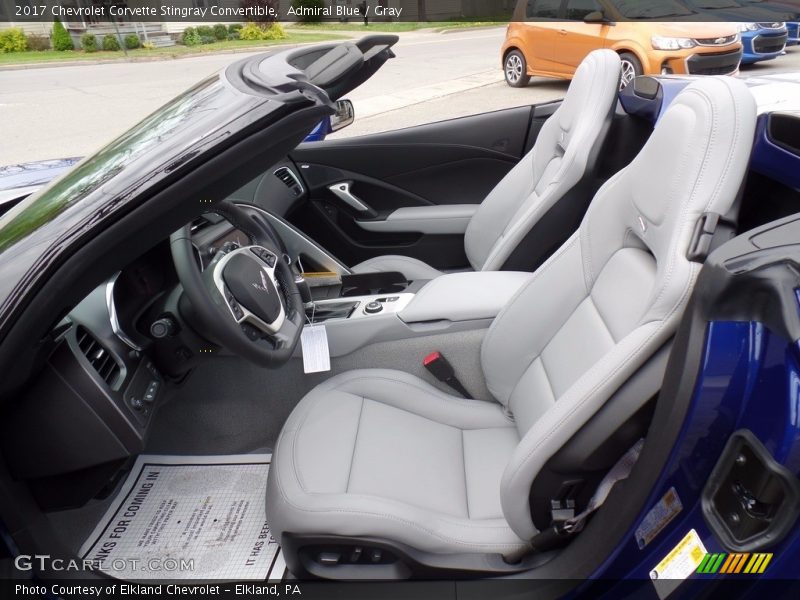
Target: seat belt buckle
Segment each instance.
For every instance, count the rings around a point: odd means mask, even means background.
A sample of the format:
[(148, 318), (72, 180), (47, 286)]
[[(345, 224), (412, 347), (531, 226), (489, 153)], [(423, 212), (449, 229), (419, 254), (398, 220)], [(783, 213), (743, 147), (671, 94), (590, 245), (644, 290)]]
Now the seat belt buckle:
[(469, 393), (456, 377), (454, 369), (447, 359), (438, 351), (434, 351), (426, 356), (422, 362), (423, 366), (439, 381), (443, 382), (466, 398), (471, 397)]

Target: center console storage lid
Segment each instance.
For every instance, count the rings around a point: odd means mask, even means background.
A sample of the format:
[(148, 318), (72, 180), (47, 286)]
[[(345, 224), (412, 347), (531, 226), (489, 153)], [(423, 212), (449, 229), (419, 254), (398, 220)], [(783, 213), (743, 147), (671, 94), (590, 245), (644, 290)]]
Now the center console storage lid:
[(494, 318), (522, 286), (531, 279), (533, 273), (504, 271), (484, 271), (447, 274), (436, 278), (427, 283), (415, 296), (408, 306), (399, 313), (400, 319), (407, 323), (444, 320), (455, 321), (464, 321)]

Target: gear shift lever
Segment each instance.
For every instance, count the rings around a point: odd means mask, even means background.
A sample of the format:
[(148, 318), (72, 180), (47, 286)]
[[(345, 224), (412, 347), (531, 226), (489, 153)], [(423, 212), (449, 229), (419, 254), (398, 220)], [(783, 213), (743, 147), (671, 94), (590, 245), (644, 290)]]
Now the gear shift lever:
[(306, 305), (313, 303), (310, 288), (308, 284), (302, 274), (295, 274), (295, 283), (300, 293), (301, 299), (303, 304)]

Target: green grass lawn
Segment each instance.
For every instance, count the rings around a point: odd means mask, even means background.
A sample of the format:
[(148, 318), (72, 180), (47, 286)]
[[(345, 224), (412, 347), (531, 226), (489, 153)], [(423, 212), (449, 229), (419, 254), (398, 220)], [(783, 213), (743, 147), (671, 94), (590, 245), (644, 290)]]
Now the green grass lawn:
[[(161, 48), (128, 50), (129, 59), (157, 57), (172, 58), (229, 50), (267, 47), (282, 44), (313, 42), (335, 39), (343, 39), (345, 36), (322, 32), (302, 31), (289, 31), (287, 37), (281, 40), (259, 41), (231, 40), (190, 47), (179, 45)], [(49, 50), (6, 53), (0, 53), (0, 65), (23, 64), (83, 60), (126, 60), (125, 54), (121, 51), (112, 52), (102, 51), (87, 53), (79, 50), (67, 51), (59, 51)]]

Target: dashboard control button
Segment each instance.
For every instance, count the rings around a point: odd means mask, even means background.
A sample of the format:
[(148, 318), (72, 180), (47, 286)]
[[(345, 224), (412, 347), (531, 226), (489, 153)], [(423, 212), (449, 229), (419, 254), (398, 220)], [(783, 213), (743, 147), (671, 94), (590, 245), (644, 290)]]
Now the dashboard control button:
[(153, 322), (150, 327), (150, 332), (153, 337), (159, 339), (174, 335), (177, 329), (176, 323), (169, 317), (162, 317)]
[(157, 381), (151, 381), (148, 386), (143, 397), (144, 402), (151, 403), (155, 401), (158, 391), (159, 385)]
[(253, 326), (247, 323), (244, 323), (240, 326), (245, 334), (250, 340), (255, 341), (261, 338), (262, 334), (260, 330)]
[(384, 309), (381, 303), (377, 301), (371, 301), (364, 307), (364, 312), (368, 314), (375, 314), (380, 312)]
[(319, 554), (318, 561), (321, 564), (327, 566), (333, 566), (338, 564), (340, 560), (341, 556), (338, 552), (323, 552)]
[(235, 300), (234, 301), (230, 303), (231, 309), (235, 317), (239, 320), (243, 318), (244, 314), (241, 308)]
[(141, 399), (134, 397), (135, 398), (131, 398), (130, 403), (131, 407), (135, 410), (138, 411), (142, 410), (143, 407), (143, 403)]
[(271, 269), (275, 266), (277, 259), (276, 255), (269, 251), (262, 248), (253, 248), (252, 252), (267, 264)]

